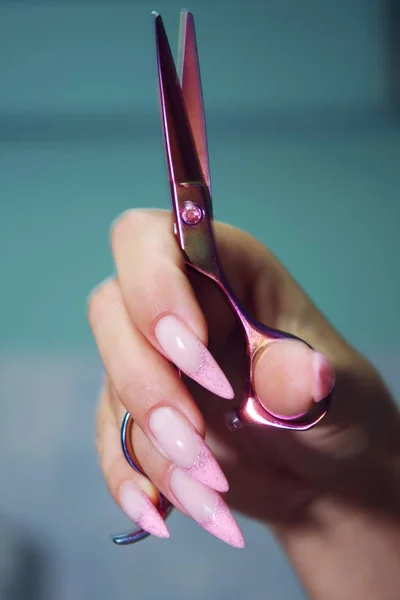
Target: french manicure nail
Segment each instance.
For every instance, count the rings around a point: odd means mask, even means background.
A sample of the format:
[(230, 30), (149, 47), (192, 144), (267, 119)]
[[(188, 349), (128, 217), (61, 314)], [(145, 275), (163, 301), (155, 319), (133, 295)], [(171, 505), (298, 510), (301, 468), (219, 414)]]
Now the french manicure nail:
[(229, 489), (228, 483), (219, 465), (205, 442), (183, 415), (178, 411), (169, 407), (161, 407), (152, 412), (149, 419), (150, 430), (161, 449), (165, 452), (169, 459), (193, 477), (208, 486), (218, 491), (225, 492)]
[(314, 402), (319, 402), (328, 396), (331, 392), (335, 383), (335, 371), (331, 363), (325, 355), (315, 351), (314, 358), (314, 366), (316, 378), (315, 382)]
[(170, 535), (165, 523), (156, 508), (144, 492), (140, 490), (130, 481), (125, 481), (121, 486), (119, 492), (119, 498), (121, 507), (126, 514), (137, 526), (153, 535), (163, 538), (168, 538)]
[(239, 548), (243, 548), (245, 544), (242, 534), (230, 510), (219, 494), (192, 478), (182, 470), (177, 468), (173, 472), (170, 479), (170, 487), (173, 493), (192, 518), (203, 528), (212, 535), (233, 546)]
[(227, 399), (231, 399), (235, 396), (231, 385), (211, 354), (198, 338), (176, 317), (171, 314), (160, 319), (157, 324), (155, 330), (156, 337), (160, 345), (166, 354), (175, 365), (184, 373), (200, 384), (202, 386), (215, 394)]

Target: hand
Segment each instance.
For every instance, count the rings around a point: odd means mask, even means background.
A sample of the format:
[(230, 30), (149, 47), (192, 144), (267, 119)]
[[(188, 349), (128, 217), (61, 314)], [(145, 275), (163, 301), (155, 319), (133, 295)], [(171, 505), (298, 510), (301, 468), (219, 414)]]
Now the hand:
[[(240, 401), (246, 366), (243, 335), (240, 326), (217, 288), (202, 276), (186, 270), (181, 252), (174, 238), (170, 213), (155, 211), (128, 211), (113, 226), (112, 245), (118, 277), (102, 282), (90, 296), (89, 319), (107, 374), (99, 410), (98, 427), (98, 447), (104, 476), (115, 500), (134, 522), (156, 535), (168, 537), (168, 530), (156, 511), (157, 487), (180, 510), (191, 517), (207, 530), (235, 546), (243, 546), (242, 536), (220, 493), (233, 509), (287, 531), (312, 520), (314, 508), (322, 498), (337, 498), (350, 505), (395, 510), (397, 499), (381, 489), (389, 490), (399, 445), (399, 415), (386, 389), (375, 370), (329, 324), (274, 256), (261, 244), (246, 233), (216, 222), (216, 238), (222, 264), (233, 290), (247, 311), (260, 321), (306, 340), (318, 353), (298, 341), (281, 341), (268, 348), (257, 362), (255, 373), (256, 392), (272, 412), (289, 416), (303, 412), (329, 393), (336, 377), (336, 399), (330, 413), (321, 424), (306, 433), (247, 428), (231, 433), (225, 426), (225, 412)], [(134, 417), (133, 446), (139, 463), (152, 482), (135, 472), (127, 464), (120, 448), (120, 425), (126, 410)], [(172, 363), (188, 375), (180, 380)]]

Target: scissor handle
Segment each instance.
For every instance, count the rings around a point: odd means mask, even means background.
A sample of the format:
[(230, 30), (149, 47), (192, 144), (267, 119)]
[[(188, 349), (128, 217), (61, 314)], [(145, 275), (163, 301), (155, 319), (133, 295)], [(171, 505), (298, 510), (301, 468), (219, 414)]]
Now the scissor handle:
[[(311, 345), (297, 336), (263, 325), (251, 319), (241, 307), (236, 304), (235, 311), (241, 321), (245, 333), (247, 354), (249, 362), (249, 372), (246, 384), (246, 395), (237, 409), (228, 415), (228, 426), (232, 429), (237, 429), (244, 425), (250, 425), (264, 427), (274, 427), (279, 429), (305, 431), (317, 425), (326, 415), (330, 408), (334, 398), (334, 387), (327, 397), (317, 403), (313, 403), (309, 409), (303, 413), (289, 417), (271, 412), (258, 397), (255, 391), (254, 380), (254, 372), (256, 361), (263, 352), (270, 346), (283, 340), (292, 340), (301, 342), (313, 350)], [(230, 294), (227, 294), (230, 301), (235, 302), (235, 298), (229, 298)]]
[(316, 426), (327, 414), (333, 401), (334, 395), (333, 390), (328, 397), (315, 404), (306, 412), (299, 415), (288, 417), (275, 414), (268, 410), (260, 401), (252, 389), (245, 399), (244, 399), (238, 409), (228, 414), (228, 425), (230, 429), (235, 430), (240, 428), (245, 425), (264, 427), (272, 427), (280, 429), (296, 431), (306, 431)]

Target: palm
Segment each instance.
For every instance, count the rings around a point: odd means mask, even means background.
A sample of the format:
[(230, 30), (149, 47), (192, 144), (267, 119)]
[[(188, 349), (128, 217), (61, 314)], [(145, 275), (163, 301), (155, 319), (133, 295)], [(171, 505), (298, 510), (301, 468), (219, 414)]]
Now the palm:
[[(190, 273), (190, 278), (209, 326), (211, 351), (224, 370), (235, 390), (235, 399), (231, 405), (201, 388), (190, 380), (185, 380), (204, 416), (207, 426), (207, 439), (230, 481), (229, 503), (235, 508), (252, 517), (269, 521), (289, 518), (307, 500), (312, 497), (328, 472), (335, 472), (335, 462), (329, 458), (329, 447), (336, 447), (335, 437), (337, 427), (333, 424), (305, 433), (296, 433), (248, 428), (233, 433), (226, 428), (226, 412), (243, 398), (245, 375), (248, 366), (242, 329), (223, 296), (216, 286), (198, 274)], [(244, 307), (259, 321), (275, 328), (288, 330), (324, 352), (335, 362), (335, 356), (348, 357), (363, 363), (362, 359), (337, 335), (291, 278), (265, 249), (260, 254), (260, 245), (250, 237), (226, 226), (217, 226), (217, 237), (221, 260), (231, 285)], [(370, 405), (366, 403), (357, 415), (358, 407), (341, 403), (333, 411), (333, 421), (342, 421), (340, 429), (343, 438), (351, 438), (355, 430), (364, 433), (374, 415), (375, 401)], [(380, 408), (383, 422), (389, 421), (393, 412), (389, 398)], [(346, 381), (348, 376), (337, 361), (338, 377)], [(368, 451), (361, 454), (368, 461)], [(347, 421), (347, 429), (342, 427), (343, 421)], [(350, 472), (354, 467), (351, 460), (349, 466)], [(260, 258), (257, 264), (254, 258), (256, 254)], [(380, 382), (374, 380), (374, 385), (378, 386)], [(353, 385), (350, 381), (349, 395)], [(371, 372), (372, 380), (376, 376)]]

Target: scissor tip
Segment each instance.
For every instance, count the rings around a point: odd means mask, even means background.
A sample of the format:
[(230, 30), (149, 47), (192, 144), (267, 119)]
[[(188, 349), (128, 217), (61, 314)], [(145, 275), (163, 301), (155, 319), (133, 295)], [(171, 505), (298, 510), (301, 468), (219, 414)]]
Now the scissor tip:
[(182, 9), (181, 12), (181, 17), (187, 19), (193, 19), (193, 16), (191, 12), (187, 9)]
[(152, 11), (151, 15), (152, 13), (152, 17), (153, 16), (156, 18), (160, 16), (160, 14), (156, 11)]

